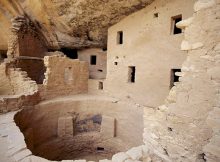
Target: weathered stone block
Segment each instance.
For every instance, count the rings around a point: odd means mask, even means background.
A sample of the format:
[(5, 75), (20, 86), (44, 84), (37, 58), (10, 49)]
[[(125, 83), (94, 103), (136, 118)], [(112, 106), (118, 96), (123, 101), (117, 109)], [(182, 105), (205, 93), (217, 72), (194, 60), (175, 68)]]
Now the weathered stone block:
[(128, 159), (130, 158), (126, 153), (122, 152), (121, 152), (119, 153), (118, 153), (114, 155), (113, 154), (112, 161), (113, 162), (123, 162)]

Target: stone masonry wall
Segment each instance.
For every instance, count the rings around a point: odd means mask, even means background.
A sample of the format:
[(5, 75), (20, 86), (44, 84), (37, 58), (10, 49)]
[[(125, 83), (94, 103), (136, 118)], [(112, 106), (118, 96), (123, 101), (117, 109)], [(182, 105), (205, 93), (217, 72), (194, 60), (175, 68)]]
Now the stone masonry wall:
[(81, 93), (86, 93), (88, 90), (88, 64), (85, 62), (77, 60), (72, 60), (62, 56), (56, 55), (52, 56), (45, 56), (44, 59), (44, 63), (47, 69), (46, 70), (45, 77), (43, 85), (41, 89), (41, 93), (42, 99), (47, 99), (52, 98), (57, 96), (68, 95), (76, 94)]
[(182, 67), (182, 72), (177, 74), (177, 75), (181, 76), (180, 81), (170, 92), (165, 104), (156, 109), (145, 108), (144, 113), (145, 127), (144, 140), (145, 144), (159, 156), (168, 161), (214, 161), (220, 161), (220, 140), (219, 136), (220, 128), (219, 120), (220, 104), (219, 100), (220, 80), (220, 22), (220, 0), (198, 0), (194, 6), (194, 13), (192, 17), (177, 24), (178, 27), (185, 29), (185, 37), (181, 46), (182, 50), (188, 51), (188, 56)]
[(21, 56), (39, 57), (43, 57), (44, 56), (44, 52), (46, 52), (46, 41), (45, 41), (43, 36), (42, 35), (36, 27), (36, 26), (30, 19), (26, 17), (21, 15), (22, 16), (18, 16), (11, 20), (12, 24), (11, 30), (8, 43), (8, 50), (7, 54), (9, 58), (11, 58)]
[(14, 68), (10, 67), (8, 63), (2, 63), (0, 66), (1, 81), (0, 84), (0, 113), (2, 112), (6, 112), (18, 109), (24, 106), (35, 104), (39, 101), (38, 92), (38, 88), (36, 82), (27, 77), (27, 73), (23, 71), (22, 71), (18, 68)]

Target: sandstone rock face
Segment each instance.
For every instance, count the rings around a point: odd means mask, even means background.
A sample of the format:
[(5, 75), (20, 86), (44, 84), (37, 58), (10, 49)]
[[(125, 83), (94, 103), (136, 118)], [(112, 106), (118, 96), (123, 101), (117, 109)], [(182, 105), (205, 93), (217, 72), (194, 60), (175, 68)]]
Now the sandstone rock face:
[(49, 44), (50, 48), (69, 47), (73, 48), (92, 47), (103, 47), (106, 45), (107, 35), (107, 28), (112, 25), (118, 22), (123, 18), (131, 13), (136, 11), (144, 7), (152, 2), (154, 0), (88, 0), (65, 0), (67, 1), (59, 0), (17, 0), (19, 1), (2, 0), (0, 3), (0, 22), (1, 29), (0, 34), (2, 42), (0, 45), (0, 48), (7, 48), (8, 34), (9, 36), (10, 19), (16, 16), (21, 15), (25, 15), (31, 19), (35, 24), (36, 27), (41, 29), (42, 33), (46, 37)]

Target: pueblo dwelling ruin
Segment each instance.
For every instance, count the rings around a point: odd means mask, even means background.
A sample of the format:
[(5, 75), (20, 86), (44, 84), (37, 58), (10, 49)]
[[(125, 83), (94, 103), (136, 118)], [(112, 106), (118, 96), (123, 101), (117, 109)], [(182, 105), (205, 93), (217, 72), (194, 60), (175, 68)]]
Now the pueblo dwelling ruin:
[(89, 161), (112, 162), (220, 162), (220, 0), (64, 0), (0, 0), (0, 100), (0, 162), (47, 162), (51, 161), (70, 162), (84, 162)]

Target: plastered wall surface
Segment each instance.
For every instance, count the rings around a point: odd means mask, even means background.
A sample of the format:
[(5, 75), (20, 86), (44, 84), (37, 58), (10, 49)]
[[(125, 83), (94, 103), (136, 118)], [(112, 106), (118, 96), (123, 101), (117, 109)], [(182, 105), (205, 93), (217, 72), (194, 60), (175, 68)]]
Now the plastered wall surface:
[[(105, 79), (106, 77), (107, 56), (107, 52), (102, 50), (103, 49), (95, 48), (91, 48), (93, 49), (89, 49), (79, 50), (78, 52), (78, 56), (79, 60), (88, 62), (89, 66), (89, 78), (92, 79)], [(96, 65), (92, 65), (90, 64), (91, 60), (91, 56), (96, 56)]]
[[(107, 76), (105, 90), (111, 95), (123, 98), (130, 98), (136, 102), (142, 104), (153, 107), (162, 104), (170, 89), (170, 72), (172, 68), (180, 68), (186, 57), (186, 52), (181, 52), (179, 47), (183, 38), (183, 34), (179, 34), (175, 35), (171, 34), (171, 17), (182, 14), (183, 19), (190, 17), (193, 12), (193, 5), (196, 0), (186, 0), (182, 1), (176, 0), (157, 0), (150, 5), (134, 14), (127, 17), (117, 24), (109, 28), (107, 62)], [(135, 66), (136, 70), (135, 83), (128, 83), (128, 66)], [(117, 31), (123, 31), (123, 44), (117, 44)], [(158, 17), (154, 18), (154, 13), (158, 13)], [(114, 65), (116, 61), (118, 65)]]

